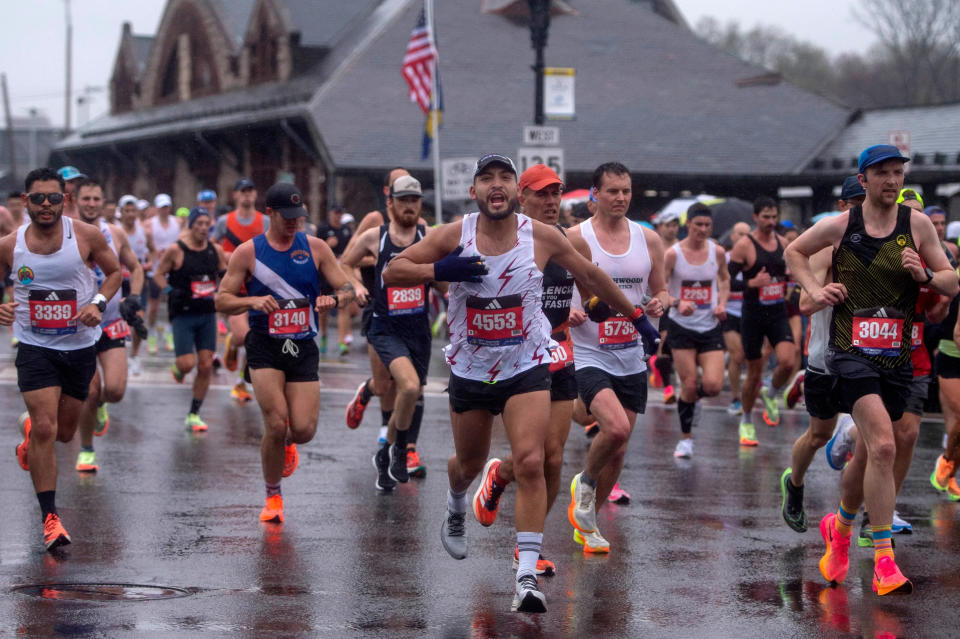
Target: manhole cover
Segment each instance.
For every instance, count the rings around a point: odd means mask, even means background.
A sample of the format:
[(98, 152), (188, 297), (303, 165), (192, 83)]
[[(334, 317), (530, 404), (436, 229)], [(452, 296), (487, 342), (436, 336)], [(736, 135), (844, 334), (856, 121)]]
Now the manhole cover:
[(74, 583), (70, 584), (45, 584), (16, 586), (12, 591), (31, 596), (54, 600), (109, 601), (134, 601), (168, 599), (188, 596), (193, 593), (185, 589), (173, 587), (132, 584), (110, 583)]

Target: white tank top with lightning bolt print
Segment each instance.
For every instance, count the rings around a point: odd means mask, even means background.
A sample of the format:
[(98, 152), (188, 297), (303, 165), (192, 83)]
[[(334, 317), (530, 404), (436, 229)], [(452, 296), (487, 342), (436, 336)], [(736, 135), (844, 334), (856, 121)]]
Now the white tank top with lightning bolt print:
[(500, 255), (482, 255), (476, 248), (476, 230), (480, 213), (474, 212), (463, 218), (460, 242), (463, 257), (481, 256), (488, 270), (481, 283), (459, 282), (451, 283), (449, 291), (448, 323), (451, 343), (445, 348), (446, 360), (453, 374), (461, 378), (492, 383), (509, 379), (534, 367), (551, 363), (550, 350), (558, 345), (550, 337), (550, 325), (542, 311), (541, 304), (543, 275), (535, 262), (532, 220), (524, 215), (517, 214), (517, 241), (512, 249)]

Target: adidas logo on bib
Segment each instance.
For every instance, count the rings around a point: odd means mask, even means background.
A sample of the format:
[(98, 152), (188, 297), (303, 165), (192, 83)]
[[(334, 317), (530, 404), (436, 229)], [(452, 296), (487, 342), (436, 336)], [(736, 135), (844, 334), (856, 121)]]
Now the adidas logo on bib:
[(297, 308), (297, 303), (293, 300), (289, 300), (284, 307), (286, 309), (293, 309)]
[(45, 300), (48, 301), (59, 301), (60, 299), (58, 295), (57, 295), (55, 291), (51, 291), (46, 297)]

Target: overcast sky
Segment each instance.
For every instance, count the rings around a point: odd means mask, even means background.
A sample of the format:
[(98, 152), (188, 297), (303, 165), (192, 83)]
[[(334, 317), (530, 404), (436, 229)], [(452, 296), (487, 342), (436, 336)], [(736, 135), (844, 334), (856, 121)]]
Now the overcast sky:
[[(3, 16), (6, 28), (0, 42), (0, 71), (6, 74), (13, 115), (26, 115), (35, 107), (58, 125), (64, 123), (65, 65), (64, 56), (65, 0), (4, 0)], [(693, 27), (704, 15), (712, 15), (721, 21), (736, 20), (748, 28), (759, 24), (776, 25), (804, 40), (808, 40), (834, 53), (866, 49), (873, 41), (872, 35), (852, 17), (851, 10), (856, 0), (805, 0), (801, 2), (782, 0), (674, 0)], [(167, 0), (70, 0), (73, 23), (73, 80), (74, 102), (87, 86), (99, 91), (89, 94), (90, 104), (86, 117), (93, 118), (105, 112), (107, 107), (106, 93), (123, 21), (130, 21), (136, 34), (154, 34)], [(74, 104), (71, 124), (76, 126), (84, 121), (85, 113)], [(571, 0), (574, 5), (589, 0)]]

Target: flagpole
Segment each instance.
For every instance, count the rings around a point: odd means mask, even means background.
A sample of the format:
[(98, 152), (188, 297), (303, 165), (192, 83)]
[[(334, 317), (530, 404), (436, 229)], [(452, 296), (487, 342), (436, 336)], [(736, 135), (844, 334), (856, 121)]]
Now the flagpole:
[(437, 223), (443, 223), (442, 192), (440, 169), (439, 138), (439, 126), (437, 109), (439, 73), (439, 53), (437, 49), (435, 34), (434, 9), (433, 0), (425, 0), (425, 16), (428, 26), (429, 37), (434, 51), (431, 96), (431, 117), (432, 155), (434, 178), (435, 216)]

